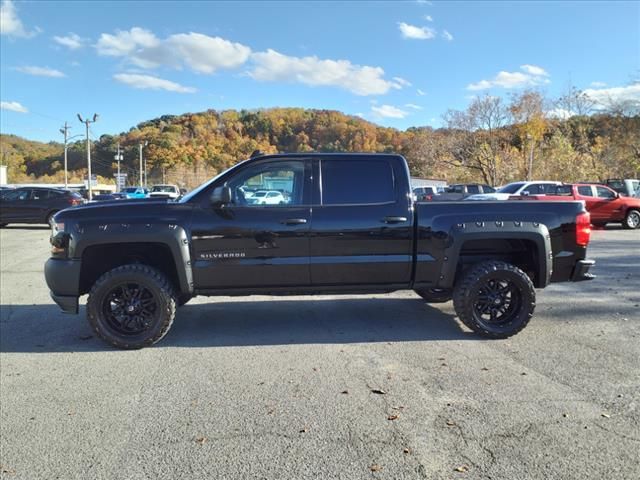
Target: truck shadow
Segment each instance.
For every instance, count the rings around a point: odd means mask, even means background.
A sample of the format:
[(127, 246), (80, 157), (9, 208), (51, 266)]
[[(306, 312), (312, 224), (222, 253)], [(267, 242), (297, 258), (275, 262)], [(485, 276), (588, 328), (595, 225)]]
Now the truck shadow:
[[(164, 339), (153, 348), (178, 347), (217, 347), (316, 344), (336, 344), (476, 339), (480, 338), (463, 330), (453, 316), (426, 304), (421, 299), (407, 298), (396, 298), (292, 299), (283, 300), (229, 301), (225, 300), (189, 304), (179, 309), (173, 327)], [(54, 305), (1, 305), (0, 310), (0, 352), (77, 352), (114, 350), (96, 336), (87, 323), (83, 306), (79, 316), (61, 314)]]

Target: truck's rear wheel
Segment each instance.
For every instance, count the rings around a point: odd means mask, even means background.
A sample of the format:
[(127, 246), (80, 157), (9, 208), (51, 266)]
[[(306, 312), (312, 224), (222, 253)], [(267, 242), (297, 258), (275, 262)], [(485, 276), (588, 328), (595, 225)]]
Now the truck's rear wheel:
[(640, 211), (636, 210), (629, 210), (627, 213), (623, 222), (623, 227), (629, 229), (636, 229), (640, 227)]
[(533, 283), (526, 273), (513, 265), (499, 261), (489, 261), (480, 263), (469, 270), (454, 290), (453, 298), (455, 311), (462, 322), (476, 333), (489, 338), (507, 338), (521, 331), (528, 323), (532, 317), (535, 307), (535, 291)]
[(418, 289), (413, 291), (423, 298), (427, 303), (445, 303), (452, 299), (452, 291), (449, 289), (445, 289), (430, 288), (426, 289)]
[(171, 284), (164, 274), (149, 266), (138, 264), (131, 264), (118, 267), (102, 275), (92, 287), (87, 304), (87, 313), (89, 322), (97, 335), (110, 344), (119, 348), (136, 349), (152, 345), (162, 339), (169, 330), (174, 320), (176, 308), (176, 299)]

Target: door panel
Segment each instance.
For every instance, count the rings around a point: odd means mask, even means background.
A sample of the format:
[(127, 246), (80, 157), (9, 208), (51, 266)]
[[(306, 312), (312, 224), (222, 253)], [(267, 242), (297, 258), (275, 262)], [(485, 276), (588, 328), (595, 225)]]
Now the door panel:
[[(309, 250), (310, 207), (297, 207), (287, 208), (266, 206), (257, 208), (248, 207), (202, 210), (195, 214), (192, 228), (194, 257), (194, 279), (196, 288), (233, 288), (279, 286), (307, 286), (310, 282), (308, 254)], [(297, 224), (291, 220), (306, 220)]]
[(402, 163), (393, 161), (396, 157), (377, 159), (366, 157), (359, 159), (347, 158), (323, 159), (314, 166), (314, 178), (318, 178), (319, 206), (314, 206), (313, 213), (312, 235), (310, 245), (311, 279), (313, 285), (382, 285), (394, 283), (409, 284), (411, 275), (413, 240), (413, 211), (408, 193), (410, 189), (406, 183), (407, 173), (400, 170)]

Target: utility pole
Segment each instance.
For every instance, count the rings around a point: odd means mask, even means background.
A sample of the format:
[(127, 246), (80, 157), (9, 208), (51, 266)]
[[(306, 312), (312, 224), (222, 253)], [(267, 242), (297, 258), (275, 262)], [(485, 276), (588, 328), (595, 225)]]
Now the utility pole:
[(69, 188), (68, 187), (68, 161), (67, 157), (68, 145), (67, 140), (68, 142), (68, 131), (71, 127), (65, 122), (64, 126), (59, 130), (64, 136), (64, 179), (65, 189)]
[(120, 148), (120, 144), (118, 142), (117, 147), (117, 153), (115, 157), (115, 158), (117, 162), (117, 170), (116, 191), (120, 193), (120, 183), (121, 179), (120, 178), (120, 161), (124, 158), (121, 154)]
[(148, 144), (148, 140), (144, 142), (140, 142), (139, 145), (139, 152), (140, 174), (140, 187), (144, 187), (146, 183), (146, 163), (145, 161), (144, 180), (144, 184), (143, 181), (143, 155), (142, 151), (143, 149), (143, 145), (145, 148)]
[(96, 122), (98, 118), (98, 114), (94, 113), (93, 120), (88, 119), (84, 120), (80, 114), (76, 114), (80, 122), (85, 124), (86, 128), (86, 147), (87, 153), (88, 175), (88, 200), (92, 202), (92, 184), (91, 161), (90, 147), (89, 130), (89, 125)]

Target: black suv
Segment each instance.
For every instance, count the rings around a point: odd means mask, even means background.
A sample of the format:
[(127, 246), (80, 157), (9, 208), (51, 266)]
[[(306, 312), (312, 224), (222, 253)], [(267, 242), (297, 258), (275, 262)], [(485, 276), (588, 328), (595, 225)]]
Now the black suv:
[(45, 224), (49, 224), (54, 214), (61, 210), (85, 203), (79, 194), (64, 189), (35, 187), (22, 187), (10, 190), (3, 190), (0, 194), (0, 227), (10, 223)]

